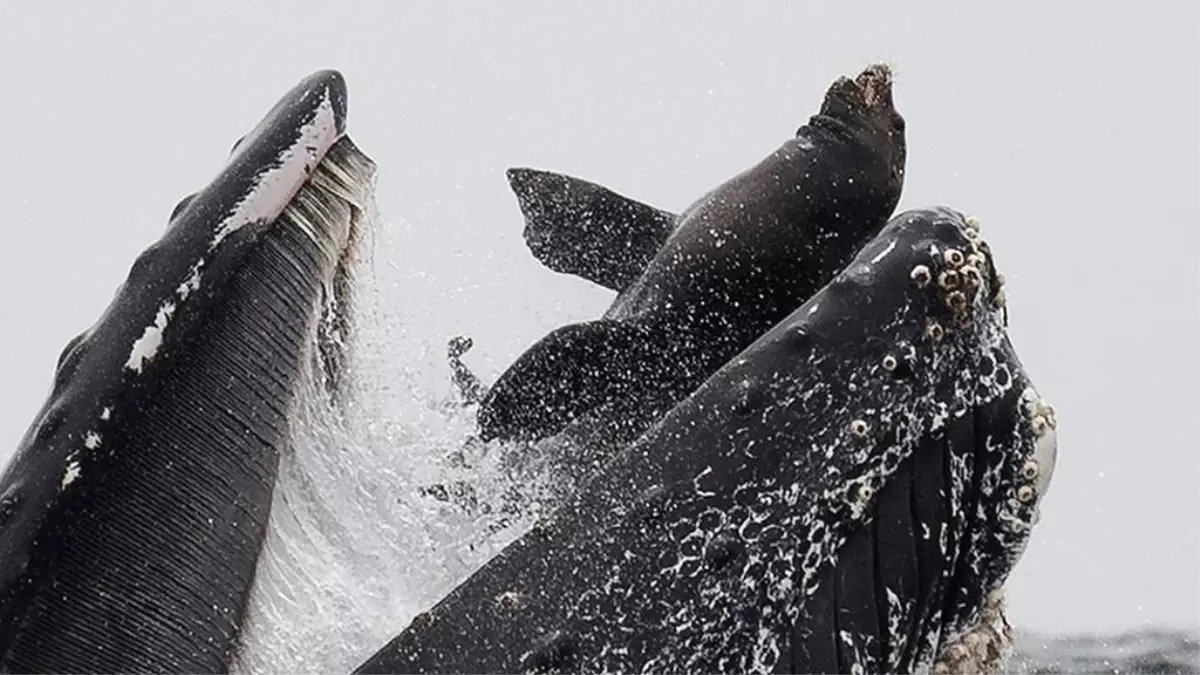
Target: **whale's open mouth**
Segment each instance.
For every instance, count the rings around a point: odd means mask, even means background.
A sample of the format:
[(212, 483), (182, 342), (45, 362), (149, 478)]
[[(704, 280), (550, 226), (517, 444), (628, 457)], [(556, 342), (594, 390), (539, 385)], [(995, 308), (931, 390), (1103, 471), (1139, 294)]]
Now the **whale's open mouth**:
[(302, 81), (238, 144), (216, 180), (178, 206), (162, 239), (140, 256), (102, 318), (63, 350), (51, 395), (0, 481), (0, 667), (12, 671), (129, 671), (221, 672), (227, 670), (265, 532), (280, 453), (286, 450), (289, 412), (303, 378), (314, 368), (330, 392), (337, 392), (348, 345), (352, 273), (375, 167), (345, 135), (346, 87), (340, 74), (325, 70)]
[[(358, 672), (671, 671), (737, 672), (982, 671), (996, 668), (1009, 637), (1002, 588), (1025, 546), (1055, 465), (1055, 413), (1038, 395), (1009, 342), (1002, 281), (975, 221), (949, 209), (936, 208), (897, 215), (832, 281), (720, 368), (563, 499), (563, 503), (364, 663)], [(102, 318), (63, 350), (51, 394), (0, 480), (0, 671), (226, 672), (242, 641), (273, 502), (300, 390), (315, 380), (335, 404), (346, 389), (355, 278), (371, 206), (375, 165), (346, 137), (346, 87), (339, 73), (325, 70), (302, 81), (240, 142), (216, 180), (175, 208), (163, 238), (140, 256)], [(892, 107), (890, 71), (879, 65), (835, 84), (826, 99), (831, 129), (856, 133), (839, 115), (871, 115), (865, 133), (892, 133), (903, 124)], [(665, 232), (663, 213), (648, 213), (653, 233)]]

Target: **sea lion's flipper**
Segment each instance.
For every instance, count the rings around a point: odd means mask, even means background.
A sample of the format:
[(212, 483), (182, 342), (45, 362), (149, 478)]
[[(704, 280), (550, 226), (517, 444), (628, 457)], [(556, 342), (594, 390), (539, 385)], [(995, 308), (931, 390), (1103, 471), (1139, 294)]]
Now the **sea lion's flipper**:
[(531, 251), (538, 260), (554, 271), (576, 275), (620, 293), (639, 276), (674, 228), (677, 216), (623, 196), (597, 184), (565, 175), (525, 168), (509, 168), (507, 176), (526, 222), (524, 237)]
[(479, 378), (461, 361), (461, 357), (473, 347), (473, 340), (466, 336), (455, 336), (448, 341), (447, 348), (447, 359), (452, 371), (451, 379), (457, 390), (464, 405), (472, 405), (480, 402), (486, 393), (486, 389)]
[(556, 433), (574, 418), (619, 394), (640, 377), (638, 368), (646, 343), (646, 331), (629, 324), (605, 320), (562, 326), (525, 351), (501, 376), (484, 397), (478, 413), (481, 439), (541, 439)]

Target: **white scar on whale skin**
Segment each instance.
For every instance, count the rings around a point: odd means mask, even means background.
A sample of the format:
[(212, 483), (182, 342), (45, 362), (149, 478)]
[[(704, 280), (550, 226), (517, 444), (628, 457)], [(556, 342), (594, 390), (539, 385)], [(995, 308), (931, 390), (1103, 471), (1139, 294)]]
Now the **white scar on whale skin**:
[(73, 456), (69, 461), (60, 484), (60, 491), (65, 489), (81, 476), (82, 470), (81, 465), (78, 459)]
[(191, 267), (188, 278), (177, 288), (176, 292), (179, 297), (180, 301), (184, 301), (193, 292), (199, 289), (202, 271), (205, 261), (202, 257)]
[(125, 368), (140, 373), (145, 363), (153, 359), (162, 343), (163, 339), (163, 334), (177, 306), (172, 301), (166, 301), (159, 309), (155, 318), (154, 324), (146, 327), (141, 337), (134, 342), (129, 356), (125, 364)]
[(870, 260), (872, 264), (876, 264), (883, 260), (889, 253), (895, 249), (898, 240), (893, 239), (886, 248)]

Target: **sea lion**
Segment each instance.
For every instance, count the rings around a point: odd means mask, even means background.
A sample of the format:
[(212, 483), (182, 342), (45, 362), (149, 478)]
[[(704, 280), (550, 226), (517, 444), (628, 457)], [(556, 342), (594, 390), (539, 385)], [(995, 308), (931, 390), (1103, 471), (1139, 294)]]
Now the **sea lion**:
[[(723, 364), (793, 310), (838, 272), (862, 245), (879, 231), (896, 205), (903, 183), (905, 154), (904, 121), (893, 105), (891, 72), (886, 66), (875, 64), (853, 79), (840, 78), (828, 89), (820, 110), (796, 134), (762, 161), (711, 191), (677, 217), (581, 180), (525, 169), (510, 169), (509, 178), (527, 221), (526, 236), (535, 255), (553, 269), (579, 274), (620, 293), (602, 319), (558, 328), (524, 352), (484, 395), (477, 414), (481, 439), (536, 440), (557, 434), (574, 422), (575, 436), (592, 438), (585, 446), (614, 449), (631, 440)], [(574, 456), (571, 466), (591, 465)]]

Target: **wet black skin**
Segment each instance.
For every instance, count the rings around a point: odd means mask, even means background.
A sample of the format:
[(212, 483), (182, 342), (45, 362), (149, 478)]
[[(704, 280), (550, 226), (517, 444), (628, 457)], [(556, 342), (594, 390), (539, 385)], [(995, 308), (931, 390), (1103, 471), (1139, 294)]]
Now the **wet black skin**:
[[(313, 314), (327, 269), (313, 242), (294, 228), (272, 228), (270, 222), (251, 222), (213, 247), (214, 230), (254, 184), (255, 178), (295, 141), (298, 128), (314, 117), (318, 102), (329, 96), (338, 135), (344, 131), (347, 89), (340, 73), (324, 70), (300, 82), (265, 118), (253, 138), (240, 144), (224, 170), (205, 188), (178, 204), (165, 235), (138, 258), (105, 314), (91, 330), (70, 342), (60, 358), (51, 395), (0, 478), (0, 670), (11, 672), (225, 672), (232, 655), (265, 533), (278, 459), (286, 440), (288, 404), (298, 383)], [(136, 371), (125, 366), (132, 346), (166, 302), (176, 307), (155, 354)], [(178, 289), (199, 259), (205, 261), (196, 288), (183, 302)]]
[[(935, 266), (931, 248), (969, 247), (962, 215), (943, 208), (899, 214), (841, 275), (731, 361), (584, 484), (564, 504), (412, 623), (357, 670), (363, 673), (533, 672), (701, 672), (911, 672), (929, 666), (942, 638), (969, 627), (989, 591), (1004, 582), (1028, 531), (1009, 531), (999, 514), (1010, 507), (1022, 466), (1034, 449), (1020, 399), (1028, 381), (983, 288), (971, 301), (967, 323), (957, 323), (938, 288), (913, 284), (909, 273), (916, 264)], [(880, 466), (890, 470), (867, 494), (857, 488)], [(1002, 365), (1007, 375), (995, 391), (979, 384)], [(1032, 519), (1032, 506), (1019, 505), (1009, 514), (1024, 523)], [(944, 337), (928, 338), (929, 319), (945, 326)], [(880, 365), (888, 355), (896, 359), (891, 370)], [(860, 435), (851, 430), (859, 419), (866, 422)]]
[[(830, 87), (819, 113), (772, 154), (701, 198), (666, 228), (664, 213), (583, 181), (523, 169), (509, 173), (527, 219), (526, 236), (538, 257), (559, 269), (574, 269), (621, 292), (601, 320), (558, 328), (521, 355), (486, 394), (477, 414), (482, 438), (532, 441), (565, 432), (580, 445), (604, 455), (632, 440), (712, 373), (827, 283), (884, 224), (900, 197), (905, 156), (904, 123), (892, 104), (890, 72), (876, 65), (853, 80), (842, 78)], [(588, 236), (600, 238), (581, 248), (577, 223)], [(607, 215), (618, 220), (605, 230), (596, 220)], [(571, 250), (580, 250), (585, 258), (568, 265)], [(563, 464), (591, 463), (573, 455)]]

